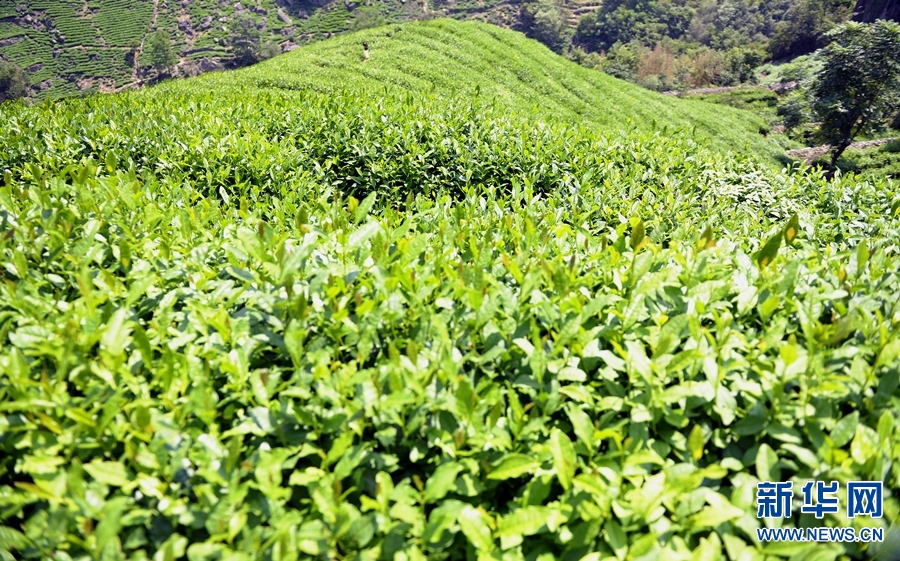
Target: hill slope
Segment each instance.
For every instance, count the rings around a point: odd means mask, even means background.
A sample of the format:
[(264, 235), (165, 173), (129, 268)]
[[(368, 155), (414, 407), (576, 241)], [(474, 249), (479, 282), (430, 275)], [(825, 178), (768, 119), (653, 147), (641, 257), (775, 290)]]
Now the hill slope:
[[(226, 74), (201, 76), (189, 86), (214, 89), (251, 88), (332, 93), (344, 90), (419, 95), (432, 94), (445, 99), (457, 97), (477, 98), (520, 113), (532, 114), (544, 120), (557, 119), (591, 128), (620, 130), (633, 127), (641, 131), (657, 130), (672, 135), (678, 129), (718, 148), (745, 151), (771, 158), (779, 149), (760, 134), (768, 128), (762, 119), (744, 111), (701, 102), (669, 98), (572, 63), (522, 34), (488, 24), (441, 19), (372, 29), (316, 43), (259, 65)], [(369, 46), (369, 59), (364, 59), (363, 42)]]
[[(382, 0), (359, 2), (340, 0), (257, 0), (229, 2), (214, 0), (186, 0), (178, 1), (140, 0), (70, 1), (42, 0), (20, 2), (0, 1), (0, 58), (16, 63), (28, 72), (34, 97), (41, 99), (117, 89), (139, 84), (154, 74), (142, 53), (142, 42), (151, 32), (162, 29), (169, 34), (178, 57), (180, 75), (192, 75), (230, 65), (231, 54), (227, 46), (229, 24), (236, 14), (249, 12), (257, 19), (265, 41), (273, 42), (286, 51), (305, 43), (346, 31), (372, 18), (391, 23), (438, 15), (467, 19), (479, 19), (506, 26), (515, 25), (518, 5), (508, 0)], [(562, 3), (573, 10), (580, 6), (578, 0)]]

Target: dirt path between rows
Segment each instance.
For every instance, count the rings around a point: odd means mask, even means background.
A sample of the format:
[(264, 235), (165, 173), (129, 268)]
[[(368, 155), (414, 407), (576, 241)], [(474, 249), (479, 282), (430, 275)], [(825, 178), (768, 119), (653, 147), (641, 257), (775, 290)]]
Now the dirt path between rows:
[(682, 91), (669, 91), (661, 92), (662, 95), (673, 96), (693, 95), (704, 94), (716, 94), (742, 90), (767, 89), (779, 94), (790, 90), (797, 86), (797, 82), (793, 81), (769, 85), (747, 85), (724, 87), (698, 88)]
[[(145, 38), (142, 38), (139, 46), (134, 52), (131, 82), (126, 83), (118, 87), (110, 89), (110, 92), (117, 93), (127, 89), (133, 89), (141, 86), (142, 82), (139, 76), (140, 56), (143, 52)], [(153, 0), (153, 13), (152, 20), (148, 29), (148, 32), (154, 28), (158, 19), (159, 11), (159, 0)]]
[[(830, 152), (831, 147), (827, 145), (790, 150), (786, 152), (788, 156), (801, 159), (808, 164)], [(899, 138), (885, 138), (855, 142), (850, 145), (848, 149), (862, 149), (884, 145), (899, 139)]]

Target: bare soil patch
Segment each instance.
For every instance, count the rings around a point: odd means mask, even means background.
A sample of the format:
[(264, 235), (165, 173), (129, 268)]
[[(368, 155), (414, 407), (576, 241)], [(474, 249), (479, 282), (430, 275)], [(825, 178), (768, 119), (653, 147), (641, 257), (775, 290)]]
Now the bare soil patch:
[[(828, 144), (822, 146), (810, 147), (806, 148), (790, 150), (786, 152), (788, 156), (801, 159), (808, 164), (828, 153), (832, 149)], [(855, 142), (850, 145), (848, 149), (864, 149), (884, 145), (899, 139), (897, 138), (885, 138)]]

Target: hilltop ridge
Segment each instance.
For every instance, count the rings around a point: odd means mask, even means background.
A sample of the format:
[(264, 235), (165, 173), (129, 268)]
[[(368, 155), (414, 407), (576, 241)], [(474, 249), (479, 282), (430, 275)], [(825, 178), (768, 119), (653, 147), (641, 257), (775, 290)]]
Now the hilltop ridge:
[[(348, 89), (413, 94), (433, 93), (439, 97), (474, 96), (520, 113), (530, 113), (541, 119), (554, 119), (589, 128), (657, 130), (665, 134), (683, 134), (721, 150), (745, 151), (770, 159), (780, 152), (776, 144), (765, 137), (767, 123), (749, 112), (692, 100), (673, 99), (573, 63), (517, 32), (484, 23), (439, 19), (369, 29), (311, 44), (266, 62), (239, 70), (201, 76), (184, 83), (219, 91), (236, 88), (249, 88), (332, 93)], [(369, 45), (369, 59), (364, 59), (363, 42)], [(165, 87), (178, 89), (184, 86), (176, 82)]]

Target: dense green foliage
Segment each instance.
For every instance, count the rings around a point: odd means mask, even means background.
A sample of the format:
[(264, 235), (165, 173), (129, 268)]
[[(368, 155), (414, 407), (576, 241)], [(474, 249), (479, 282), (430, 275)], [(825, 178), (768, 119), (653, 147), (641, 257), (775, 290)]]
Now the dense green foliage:
[(577, 48), (569, 53), (569, 58), (589, 67), (597, 69), (621, 79), (632, 81), (647, 88), (659, 91), (733, 85), (756, 82), (756, 71), (766, 56), (757, 48), (736, 48), (723, 52), (704, 47), (692, 46), (688, 43), (658, 43), (652, 48), (633, 41), (627, 44), (615, 43), (605, 54), (589, 53)]
[(378, 7), (366, 6), (358, 9), (354, 11), (354, 18), (350, 28), (351, 31), (357, 31), (374, 27), (378, 27), (388, 23)]
[(765, 117), (768, 122), (777, 122), (777, 107), (782, 98), (770, 89), (749, 86), (744, 88), (740, 88), (719, 93), (700, 93), (689, 95), (688, 98), (726, 105), (737, 108), (746, 110)]
[(821, 122), (820, 134), (824, 141), (833, 147), (831, 163), (832, 168), (855, 137), (883, 124), (887, 116), (900, 109), (900, 23), (880, 20), (872, 24), (850, 23), (836, 29), (829, 34), (830, 44), (822, 51), (823, 67), (814, 78), (810, 91), (813, 109)]
[(896, 181), (900, 179), (900, 140), (896, 140), (887, 144), (874, 149), (858, 150), (848, 149), (836, 165), (843, 173), (856, 173), (865, 178), (892, 178)]
[(589, 50), (607, 50), (615, 44), (636, 41), (641, 44), (653, 45), (665, 38), (679, 39), (688, 32), (694, 12), (690, 8), (671, 3), (640, 0), (611, 0), (603, 3), (602, 9), (580, 20), (576, 41)]
[(769, 46), (769, 50), (775, 58), (786, 58), (812, 52), (817, 48), (822, 46), (827, 40), (824, 36), (831, 28), (847, 19), (850, 10), (855, 3), (838, 0), (803, 0), (796, 2), (792, 2), (782, 19), (775, 25)]
[[(749, 113), (686, 100), (672, 100), (566, 61), (535, 41), (530, 41), (518, 33), (485, 24), (439, 20), (364, 31), (325, 42), (316, 43), (259, 66), (222, 76), (202, 76), (197, 83), (216, 91), (227, 88), (271, 88), (339, 94), (345, 90), (364, 91), (375, 97), (388, 90), (413, 96), (424, 90), (450, 100), (460, 95), (477, 97), (486, 103), (508, 108), (518, 113), (539, 115), (543, 119), (563, 119), (599, 129), (619, 129), (633, 127), (641, 131), (662, 130), (669, 134), (686, 133), (699, 142), (724, 150), (742, 150), (775, 160), (781, 149), (762, 134), (768, 131), (766, 122)], [(371, 57), (364, 61), (362, 43), (368, 43)]]
[(858, 2), (854, 12), (853, 20), (861, 22), (872, 23), (879, 19), (892, 20), (900, 23), (900, 3), (895, 0), (863, 0)]
[(527, 35), (543, 43), (555, 52), (560, 53), (566, 50), (570, 38), (565, 23), (563, 13), (560, 6), (553, 0), (536, 0), (523, 3), (520, 9), (520, 16), (521, 24)]
[(696, 0), (681, 2), (639, 0), (616, 0), (604, 2), (601, 9), (582, 18), (573, 39), (575, 45), (588, 51), (603, 51), (605, 60), (594, 64), (605, 71), (608, 66), (617, 76), (657, 89), (732, 85), (754, 81), (753, 70), (769, 57), (780, 58), (796, 56), (811, 52), (823, 44), (823, 34), (849, 17), (853, 2), (842, 0), (764, 1), (743, 0), (723, 2), (703, 2)]
[[(476, 559), (831, 559), (875, 553), (864, 544), (758, 544), (754, 486), (758, 480), (883, 480), (888, 494), (884, 519), (796, 516), (784, 526), (898, 526), (900, 412), (899, 194), (893, 182), (824, 181), (820, 176), (775, 171), (755, 158), (718, 149), (723, 137), (678, 129), (679, 121), (706, 104), (663, 98), (577, 67), (505, 30), (439, 21), (324, 42), (254, 67), (124, 94), (0, 108), (0, 259), (0, 556), (6, 559)], [(629, 133), (601, 124), (602, 114), (580, 115), (552, 85), (561, 67), (574, 95), (668, 108), (665, 133), (636, 118)], [(524, 68), (518, 57), (543, 66), (542, 80), (510, 81)], [(527, 82), (544, 91), (532, 103), (560, 105), (556, 112), (529, 112)], [(740, 127), (739, 111), (715, 107)], [(371, 59), (361, 62), (360, 41), (370, 44)], [(510, 40), (522, 49), (495, 48)]]
[(575, 42), (593, 50), (606, 50), (616, 43), (628, 43), (633, 41), (650, 46), (666, 39), (686, 39), (722, 51), (757, 44), (766, 45), (775, 57), (793, 56), (810, 52), (816, 48), (819, 38), (832, 26), (848, 17), (853, 3), (845, 0), (803, 0), (799, 2), (738, 0), (730, 2), (702, 2), (695, 0), (676, 2), (649, 0), (612, 0), (604, 3), (602, 9), (580, 20)]

